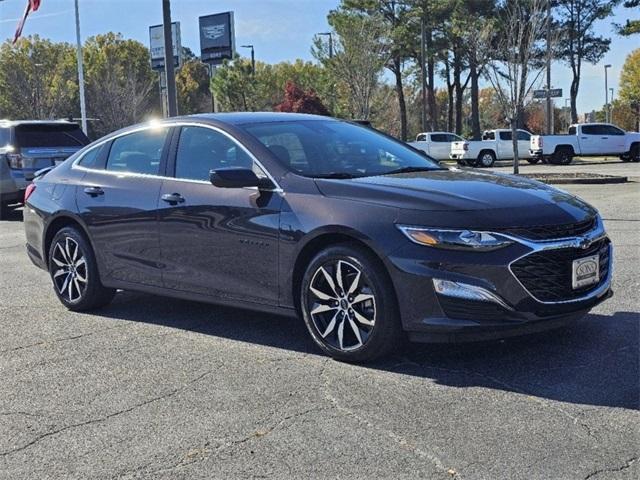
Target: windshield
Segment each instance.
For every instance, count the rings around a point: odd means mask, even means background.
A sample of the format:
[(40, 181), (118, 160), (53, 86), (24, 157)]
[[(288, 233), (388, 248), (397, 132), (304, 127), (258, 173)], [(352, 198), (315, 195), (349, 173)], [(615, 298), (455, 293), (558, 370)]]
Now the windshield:
[(16, 142), (19, 147), (78, 147), (86, 145), (90, 142), (77, 124), (25, 124), (16, 127)]
[(441, 169), (435, 160), (430, 159), (404, 144), (371, 129), (344, 122), (329, 120), (304, 120), (248, 124), (242, 127), (265, 145), (279, 160), (296, 173), (311, 177), (327, 177), (344, 178), (379, 175), (400, 171)]

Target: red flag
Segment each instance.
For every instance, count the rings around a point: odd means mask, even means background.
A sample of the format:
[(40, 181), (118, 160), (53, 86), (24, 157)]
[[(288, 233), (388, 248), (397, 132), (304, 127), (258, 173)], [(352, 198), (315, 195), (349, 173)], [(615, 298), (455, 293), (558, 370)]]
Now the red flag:
[(13, 41), (14, 45), (20, 37), (25, 23), (28, 16), (31, 11), (37, 11), (40, 6), (41, 0), (28, 0), (23, 17), (18, 24)]

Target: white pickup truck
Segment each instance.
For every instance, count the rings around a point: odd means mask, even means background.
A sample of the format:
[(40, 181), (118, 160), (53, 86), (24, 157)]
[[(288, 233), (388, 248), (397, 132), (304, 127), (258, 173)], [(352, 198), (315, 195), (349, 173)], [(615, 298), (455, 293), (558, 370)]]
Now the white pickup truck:
[(602, 123), (571, 124), (567, 134), (561, 135), (531, 136), (530, 148), (533, 159), (547, 161), (554, 164), (570, 164), (574, 156), (602, 156), (607, 155), (618, 156), (625, 161), (640, 162), (640, 133), (634, 132), (626, 132), (615, 125)]
[[(509, 129), (496, 129), (483, 132), (481, 141), (460, 141), (452, 143), (450, 158), (455, 159), (460, 165), (467, 165), (475, 167), (491, 167), (496, 160), (513, 159), (513, 154), (512, 131)], [(531, 134), (524, 130), (517, 130), (518, 157), (529, 160), (531, 156), (529, 149)]]
[(452, 142), (461, 141), (465, 141), (463, 138), (453, 133), (445, 132), (424, 132), (417, 135), (415, 141), (409, 143), (411, 146), (424, 152), (436, 160), (446, 160), (450, 158), (451, 148)]

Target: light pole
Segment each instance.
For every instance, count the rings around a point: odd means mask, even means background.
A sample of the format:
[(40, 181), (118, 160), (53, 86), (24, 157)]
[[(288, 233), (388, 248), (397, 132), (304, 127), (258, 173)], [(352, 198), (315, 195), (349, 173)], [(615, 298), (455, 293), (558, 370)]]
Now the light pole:
[(88, 131), (87, 124), (86, 106), (85, 93), (83, 59), (81, 39), (80, 26), (79, 1), (75, 0), (75, 11), (76, 33), (76, 41), (77, 43), (76, 48), (78, 72), (79, 93), (80, 101), (81, 119), (82, 129), (86, 136)]
[(608, 78), (607, 71), (611, 66), (611, 64), (606, 64), (605, 66), (604, 64), (605, 84), (605, 120), (608, 124), (609, 121), (608, 94)]
[(241, 45), (241, 48), (250, 48), (251, 50), (251, 59), (252, 71), (252, 75), (255, 75), (255, 56), (254, 45), (250, 44), (248, 45)]
[(565, 98), (565, 109), (567, 113), (567, 130), (571, 123), (571, 112), (568, 103), (572, 99), (568, 98)]
[(553, 112), (551, 94), (551, 56), (552, 58), (551, 49), (551, 0), (547, 0), (546, 37), (546, 84), (546, 131), (547, 135), (551, 135), (552, 133)]
[(332, 32), (325, 32), (321, 33), (318, 33), (319, 36), (328, 36), (329, 40), (329, 57), (330, 59), (333, 58), (333, 41)]
[(609, 122), (612, 123), (613, 123), (613, 116), (612, 118), (613, 110), (614, 90), (611, 86), (609, 89), (610, 94), (609, 111)]
[(164, 42), (164, 52), (165, 68), (167, 87), (167, 93), (168, 117), (173, 117), (177, 115), (177, 103), (175, 77), (174, 65), (171, 16), (170, 4), (170, 0), (162, 0), (163, 20)]

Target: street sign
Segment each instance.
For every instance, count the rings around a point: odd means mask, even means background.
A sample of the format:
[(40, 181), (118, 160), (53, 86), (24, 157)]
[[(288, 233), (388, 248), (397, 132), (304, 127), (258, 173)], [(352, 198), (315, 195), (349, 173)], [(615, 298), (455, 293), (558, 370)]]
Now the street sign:
[[(547, 90), (545, 89), (541, 89), (543, 90), (534, 90), (533, 93), (533, 98), (538, 99), (542, 99), (546, 98), (547, 94)], [(562, 91), (563, 90), (559, 88), (557, 89), (551, 89), (549, 90), (550, 94), (550, 97), (554, 98), (561, 97), (563, 96)]]
[(215, 66), (222, 64), (225, 59), (233, 59), (235, 52), (235, 43), (234, 20), (233, 12), (224, 12), (222, 13), (199, 17), (200, 40), (201, 54), (201, 61)]
[[(150, 39), (150, 46), (151, 66), (153, 70), (161, 71), (164, 70), (164, 32), (163, 25), (157, 25), (149, 27)], [(182, 51), (180, 29), (180, 22), (172, 22), (172, 41), (174, 61), (174, 65), (176, 68), (180, 67), (182, 59)]]

